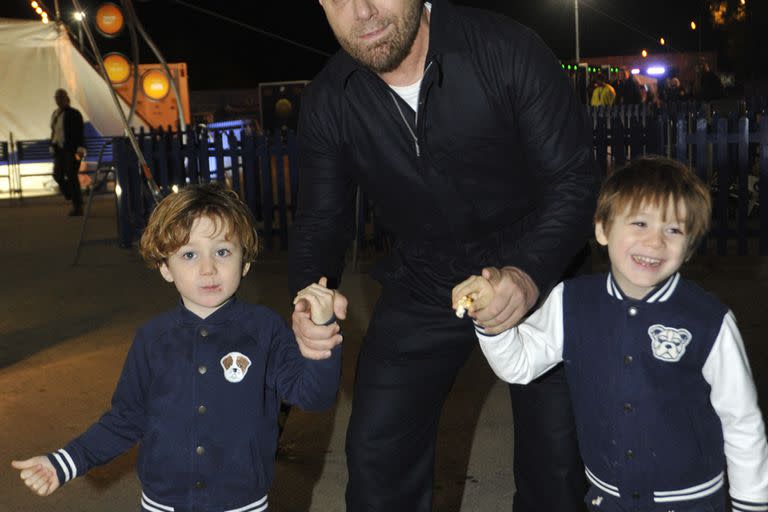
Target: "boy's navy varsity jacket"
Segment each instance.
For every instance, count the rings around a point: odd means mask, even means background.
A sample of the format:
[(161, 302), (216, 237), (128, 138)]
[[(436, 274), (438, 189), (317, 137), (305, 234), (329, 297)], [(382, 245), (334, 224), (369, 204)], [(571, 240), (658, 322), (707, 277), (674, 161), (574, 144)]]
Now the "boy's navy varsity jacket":
[(307, 410), (325, 409), (333, 404), (339, 384), (341, 351), (338, 346), (328, 360), (314, 361), (302, 357), (292, 332), (280, 316), (267, 308), (238, 302), (234, 298), (206, 319), (201, 319), (180, 304), (176, 309), (154, 318), (140, 328), (130, 349), (109, 410), (83, 434), (49, 456), (62, 484), (115, 457), (140, 442), (137, 470), (142, 486), (142, 510), (149, 512), (226, 511), (259, 512), (267, 509), (267, 492), (273, 477), (278, 428), (278, 416), (281, 399)]
[(497, 375), (508, 382), (527, 383), (563, 360), (571, 392), (581, 452), (592, 487), (585, 500), (596, 510), (627, 510), (648, 511), (705, 510), (704, 504), (723, 500), (724, 471), (727, 467), (733, 511), (768, 511), (768, 449), (763, 422), (744, 347), (732, 313), (714, 297), (674, 274), (640, 301), (625, 297), (610, 274), (579, 277), (556, 286), (541, 308), (519, 326), (496, 336), (486, 336), (478, 329), (481, 347)]

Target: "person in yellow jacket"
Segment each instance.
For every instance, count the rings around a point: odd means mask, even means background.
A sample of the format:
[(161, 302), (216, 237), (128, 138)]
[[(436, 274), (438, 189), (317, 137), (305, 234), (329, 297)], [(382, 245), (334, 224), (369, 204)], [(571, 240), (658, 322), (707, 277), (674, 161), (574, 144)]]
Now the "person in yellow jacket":
[(592, 94), (590, 104), (592, 106), (610, 106), (614, 104), (616, 97), (616, 92), (614, 88), (604, 80), (606, 79), (602, 74), (598, 74), (595, 80), (596, 82), (596, 86)]

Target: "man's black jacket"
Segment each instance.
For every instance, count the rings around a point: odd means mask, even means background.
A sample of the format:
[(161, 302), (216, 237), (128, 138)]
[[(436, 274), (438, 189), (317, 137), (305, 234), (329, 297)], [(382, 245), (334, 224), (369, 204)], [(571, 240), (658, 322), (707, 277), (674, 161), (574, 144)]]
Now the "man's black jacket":
[(291, 241), (291, 284), (294, 292), (323, 275), (329, 277), (329, 286), (337, 286), (352, 233), (355, 188), (358, 184), (376, 206), (377, 219), (397, 240), (388, 267), (377, 276), (386, 284), (406, 287), (429, 300), (445, 303), (452, 286), (486, 266), (515, 265), (529, 274), (545, 297), (590, 234), (597, 177), (591, 150), (591, 130), (586, 124), (583, 106), (579, 104), (557, 59), (533, 31), (497, 14), (454, 6), (444, 0), (432, 1), (429, 46), (417, 115), (384, 81), (339, 50), (304, 92), (298, 130), (300, 178), (297, 215)]
[(70, 106), (65, 106), (59, 115), (63, 115), (63, 122), (64, 140), (62, 148), (73, 153), (79, 148), (84, 146), (84, 124), (82, 115), (78, 110)]

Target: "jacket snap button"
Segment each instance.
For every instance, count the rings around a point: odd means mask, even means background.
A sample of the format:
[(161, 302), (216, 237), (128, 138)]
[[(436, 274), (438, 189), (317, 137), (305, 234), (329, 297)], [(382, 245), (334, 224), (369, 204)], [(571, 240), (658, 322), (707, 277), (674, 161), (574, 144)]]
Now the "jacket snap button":
[(202, 337), (207, 337), (209, 333), (207, 329), (205, 328), (201, 328), (199, 332)]
[(201, 375), (206, 373), (207, 371), (207, 367), (203, 365), (201, 365), (198, 367), (198, 371)]
[(628, 312), (629, 316), (633, 317), (637, 315), (638, 313), (638, 308), (634, 306), (630, 306), (632, 307), (629, 307)]

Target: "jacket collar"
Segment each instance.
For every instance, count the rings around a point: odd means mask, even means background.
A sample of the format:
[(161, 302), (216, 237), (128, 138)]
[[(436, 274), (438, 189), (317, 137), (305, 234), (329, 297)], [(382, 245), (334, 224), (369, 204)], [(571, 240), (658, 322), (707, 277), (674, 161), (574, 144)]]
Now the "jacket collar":
[[(441, 56), (448, 53), (464, 50), (469, 47), (457, 28), (458, 14), (456, 7), (447, 0), (430, 0), (431, 5), (430, 20), (429, 46), (426, 59), (425, 66), (431, 61), (435, 61), (440, 69)], [(361, 71), (371, 73), (369, 69), (354, 59), (345, 50), (340, 49), (335, 56), (339, 60), (341, 68), (339, 75), (342, 87), (346, 88), (350, 77), (355, 73)]]
[(220, 325), (234, 320), (240, 308), (240, 304), (234, 296), (230, 300), (213, 313), (204, 319), (187, 309), (180, 298), (176, 309), (172, 312), (177, 321), (182, 324), (209, 325)]
[[(639, 300), (641, 302), (650, 303), (665, 302), (669, 300), (676, 290), (680, 279), (680, 273), (676, 272), (649, 292), (646, 296)], [(606, 290), (609, 295), (619, 300), (635, 300), (625, 296), (613, 276), (609, 271), (606, 281)]]

